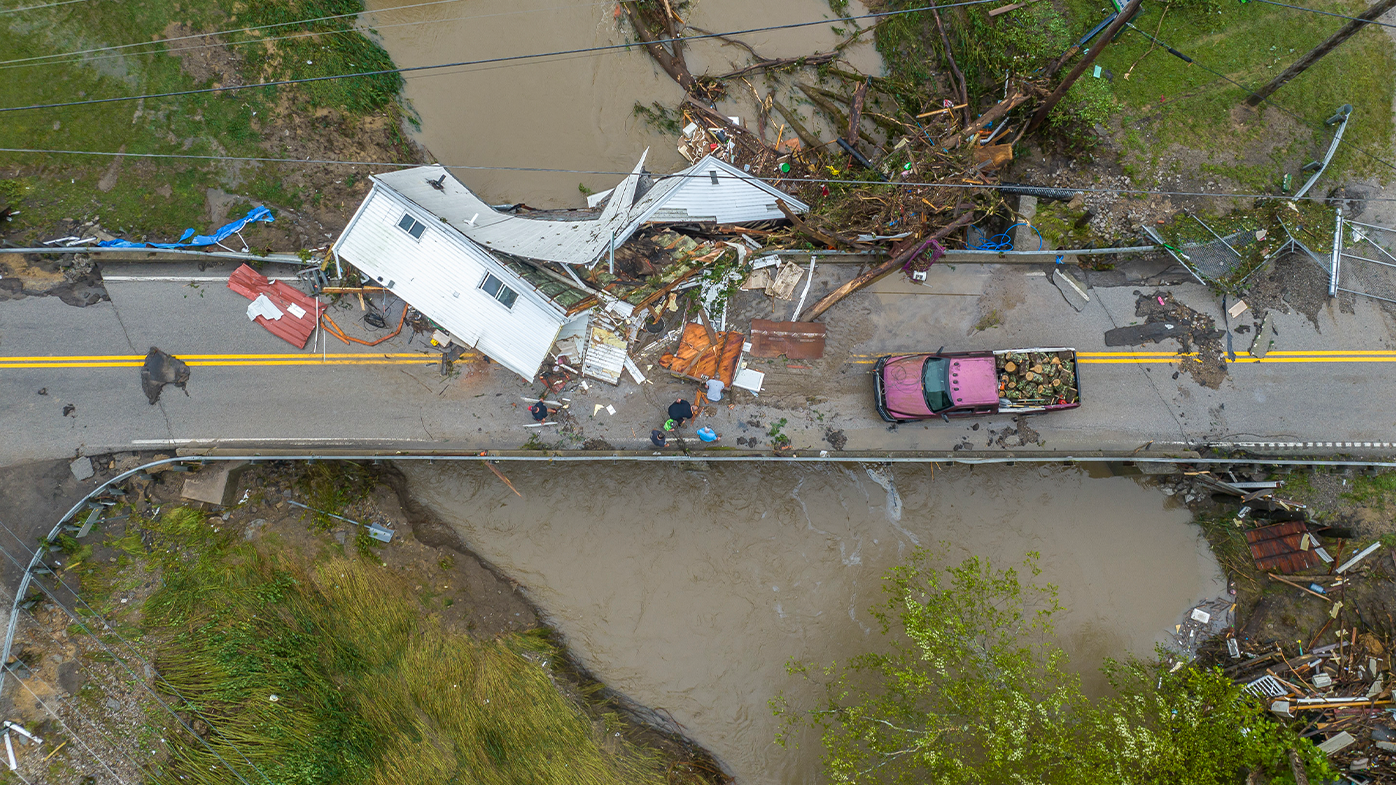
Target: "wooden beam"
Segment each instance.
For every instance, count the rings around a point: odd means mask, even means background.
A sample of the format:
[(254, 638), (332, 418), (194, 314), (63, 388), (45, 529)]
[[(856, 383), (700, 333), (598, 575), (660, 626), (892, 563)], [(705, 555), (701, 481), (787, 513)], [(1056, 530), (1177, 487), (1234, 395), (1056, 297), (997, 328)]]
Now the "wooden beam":
[(1303, 72), (1365, 26), (1396, 6), (1396, 0), (1379, 0), (1361, 14), (1282, 72), (1271, 81), (1247, 98), (1246, 104), (1255, 107), (1286, 83)]
[(799, 321), (813, 321), (839, 301), (856, 290), (870, 284), (903, 266), (933, 241), (941, 240), (955, 230), (972, 222), (974, 214), (971, 207), (963, 214), (931, 236), (928, 241), (914, 244), (903, 253), (846, 283), (814, 304)]

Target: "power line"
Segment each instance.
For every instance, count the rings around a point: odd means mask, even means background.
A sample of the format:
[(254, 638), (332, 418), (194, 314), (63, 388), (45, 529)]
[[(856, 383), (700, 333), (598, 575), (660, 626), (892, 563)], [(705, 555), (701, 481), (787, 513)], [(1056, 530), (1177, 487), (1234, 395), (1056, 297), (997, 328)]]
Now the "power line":
[(19, 13), (29, 11), (81, 2), (86, 2), (89, 0), (61, 0), (63, 1), (12, 9), (6, 9), (0, 10), (0, 15)]
[[(454, 164), (431, 164), (325, 159), (310, 159), (118, 152), (16, 148), (0, 148), (0, 153), (25, 153), (55, 155), (82, 155), (162, 159), (184, 159), (233, 162), (395, 167), (401, 169), (437, 165), (449, 170), (496, 171), (531, 173), (629, 176), (633, 172), (614, 170), (583, 170), (559, 168), (494, 166)], [(1064, 191), (1126, 195), (1216, 197), (1290, 200), (1294, 197), (1281, 194), (1234, 192), (1184, 191), (1126, 188), (1103, 188), (1060, 186)], [(907, 181), (881, 181), (825, 178), (796, 178), (793, 182), (837, 185), (863, 185), (885, 187), (930, 187), (969, 190), (996, 189), (1001, 185)], [(675, 174), (657, 175), (657, 179), (680, 177), (709, 180), (712, 174)], [(1371, 197), (1367, 202), (1396, 202), (1396, 197)], [(718, 174), (718, 179), (738, 179), (735, 175)]]
[[(84, 64), (99, 60), (128, 57), (163, 54), (175, 55), (210, 48), (242, 46), (311, 37), (361, 33), (357, 28), (348, 27), (341, 29), (326, 31), (311, 30), (278, 36), (248, 38), (243, 40), (202, 44), (171, 49), (152, 49), (144, 51), (115, 53), (89, 57), (79, 56), (69, 60), (45, 60), (41, 62), (31, 62), (34, 58), (6, 61), (0, 61), (0, 70), (57, 65)], [(373, 30), (490, 18), (592, 6), (612, 6), (614, 1), (603, 2), (588, 3), (581, 6), (569, 5), (487, 14), (482, 14), (374, 25)], [(161, 44), (193, 38), (203, 38), (226, 34), (216, 31), (203, 34), (162, 39), (156, 41), (94, 49), (75, 54), (97, 53), (131, 46)], [(460, 0), (440, 0), (440, 2), (457, 2)], [(414, 6), (402, 6), (398, 8), (409, 8)], [(389, 11), (399, 9), (383, 9)]]
[[(1251, 96), (1257, 95), (1252, 89), (1228, 76), (1189, 57), (1151, 35), (1138, 28), (1131, 23), (1127, 23), (1129, 28), (1142, 35), (1184, 60), (1241, 89)], [(1309, 125), (1312, 121), (1306, 119), (1277, 102), (1270, 96), (1263, 100), (1286, 115), (1304, 125)], [(1396, 165), (1353, 143), (1350, 147), (1396, 172)], [(1380, 201), (1393, 201), (1388, 198)]]
[[(633, 42), (523, 55), (515, 55), (477, 60), (301, 78), (213, 88), (204, 88), (145, 95), (107, 98), (12, 107), (0, 107), (0, 112), (8, 112), (69, 107), (189, 95), (237, 91), (256, 88), (285, 86), (389, 74), (403, 74), (459, 67), (521, 61), (586, 53), (628, 50), (638, 45)], [(653, 43), (688, 42), (754, 33), (792, 29), (844, 22), (885, 18), (936, 9), (944, 9), (998, 2), (1000, 0), (965, 0), (958, 3), (827, 19), (809, 22), (792, 23), (717, 33), (709, 33), (683, 37), (656, 39)]]
[[(244, 785), (252, 785), (234, 768), (201, 736), (186, 722), (141, 678), (93, 631), (84, 623), (81, 617), (62, 603), (42, 581), (36, 579), (30, 584), (38, 587), (50, 601), (67, 615), (100, 646), (173, 717), (198, 740)], [(55, 575), (55, 580), (92, 614), (105, 628), (120, 640), (135, 657), (150, 666), (153, 673), (168, 687), (228, 745), (236, 752), (271, 785), (270, 781), (262, 771), (246, 757), (237, 746), (225, 738), (213, 723), (164, 678), (154, 666), (143, 657), (94, 609), (70, 586)], [(0, 520), (0, 526), (28, 552), (37, 557), (37, 553), (30, 549), (18, 535)], [(15, 559), (8, 549), (0, 547), (0, 552), (18, 568), (28, 573), (28, 568)]]
[[(386, 9), (380, 12), (356, 12), (278, 23), (208, 33), (179, 36), (151, 41), (136, 42), (81, 50), (0, 61), (0, 65), (101, 52), (143, 46), (153, 46), (166, 43), (203, 37), (209, 35), (225, 35), (302, 24), (359, 16), (365, 13), (381, 13), (462, 1), (460, 0), (428, 0), (428, 1)], [(86, 0), (65, 0), (69, 2), (82, 2)]]
[[(16, 674), (16, 681), (33, 697), (35, 701), (60, 723), (64, 730), (80, 744), (93, 758), (97, 760), (118, 783), (124, 783), (107, 762), (91, 748), (81, 736), (73, 730), (54, 709), (50, 707)], [(79, 712), (71, 699), (68, 704), (76, 716), (98, 730), (105, 740), (135, 767), (148, 775), (152, 773), (149, 768), (134, 759), (116, 744), (102, 726)], [(39, 627), (44, 627), (30, 611), (24, 610), (25, 614)], [(44, 684), (49, 684), (35, 673), (31, 677)], [(54, 689), (55, 696), (61, 694), (61, 689)], [(51, 637), (57, 642), (58, 638), (50, 632)]]
[(1282, 3), (1275, 0), (1256, 0), (1254, 1), (1281, 7), (1304, 11), (1317, 14), (1350, 20), (1355, 21), (1362, 21), (1368, 24), (1377, 25), (1390, 28), (1396, 28), (1396, 24), (1382, 22), (1374, 20), (1368, 20), (1327, 11)]

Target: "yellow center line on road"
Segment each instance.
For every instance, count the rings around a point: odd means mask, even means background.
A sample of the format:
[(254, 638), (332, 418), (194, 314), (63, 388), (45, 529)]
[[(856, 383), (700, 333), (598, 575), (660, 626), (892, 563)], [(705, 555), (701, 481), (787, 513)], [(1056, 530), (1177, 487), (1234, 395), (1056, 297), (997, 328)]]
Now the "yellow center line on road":
[[(175, 356), (193, 367), (259, 367), (331, 365), (408, 365), (438, 363), (439, 357), (424, 353), (343, 353), (326, 355), (280, 353), (282, 354), (192, 354)], [(26, 356), (0, 357), (0, 370), (13, 369), (53, 369), (138, 368), (144, 364), (144, 355), (76, 355), (72, 356)], [(469, 360), (478, 357), (477, 353), (466, 353), (460, 359)]]
[[(26, 356), (0, 357), (0, 362), (10, 362), (27, 361), (40, 362), (144, 360), (145, 355), (82, 355), (80, 356)], [(183, 360), (197, 359), (202, 360), (242, 359), (301, 359), (315, 357), (309, 354), (299, 354), (281, 353), (279, 354), (177, 354), (173, 356)], [(423, 358), (429, 356), (421, 353), (336, 353), (327, 355), (332, 358)]]

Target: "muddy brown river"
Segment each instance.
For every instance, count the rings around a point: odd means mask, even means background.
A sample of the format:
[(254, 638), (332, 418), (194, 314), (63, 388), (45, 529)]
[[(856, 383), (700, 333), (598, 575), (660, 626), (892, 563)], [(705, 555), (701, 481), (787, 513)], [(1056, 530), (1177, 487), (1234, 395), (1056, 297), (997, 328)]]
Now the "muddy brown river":
[(793, 785), (820, 782), (818, 738), (806, 733), (794, 749), (773, 744), (778, 726), (767, 701), (782, 693), (795, 705), (811, 705), (816, 694), (784, 670), (790, 658), (818, 663), (846, 659), (881, 642), (867, 608), (880, 602), (879, 578), (917, 546), (943, 545), (952, 561), (974, 553), (1008, 567), (1037, 550), (1044, 579), (1060, 588), (1059, 635), (1076, 668), (1099, 690), (1095, 671), (1105, 656), (1148, 655), (1194, 603), (1225, 592), (1222, 574), (1186, 511), (1130, 478), (1091, 478), (1081, 471), (1056, 467), (941, 467), (903, 465), (883, 472), (852, 464), (820, 467), (743, 464), (697, 469), (673, 464), (501, 465), (523, 496), (518, 498), (485, 468), (473, 465), (404, 464), (414, 494), (459, 531), (471, 548), (521, 582), (583, 663), (608, 684), (644, 705), (666, 710), (729, 768), (743, 785)]
[[(442, 164), (629, 172), (647, 146), (649, 170), (668, 173), (688, 164), (675, 150), (675, 138), (656, 131), (632, 113), (636, 103), (675, 107), (684, 94), (639, 48), (407, 74), (406, 97), (421, 119), (420, 140)], [(627, 42), (632, 36), (615, 0), (462, 0), (422, 6), (422, 0), (367, 0), (372, 26), (398, 66), (407, 67), (579, 49)], [(579, 183), (597, 192), (616, 185), (619, 175), (475, 170), (455, 170), (456, 176), (485, 198), (497, 203), (525, 201), (536, 207), (585, 206)], [(689, 10), (688, 23), (716, 33), (833, 18), (825, 0), (696, 0)], [(741, 36), (766, 58), (786, 57), (830, 50), (840, 39), (827, 24), (789, 30)], [(712, 40), (690, 44), (685, 57), (693, 74), (719, 73), (752, 61), (744, 50)], [(880, 73), (880, 58), (870, 45), (858, 44), (846, 50), (846, 59), (865, 73)], [(754, 99), (741, 92), (720, 108), (753, 124)], [(864, 6), (853, 0), (849, 14), (866, 13)], [(760, 79), (750, 81), (765, 93)]]

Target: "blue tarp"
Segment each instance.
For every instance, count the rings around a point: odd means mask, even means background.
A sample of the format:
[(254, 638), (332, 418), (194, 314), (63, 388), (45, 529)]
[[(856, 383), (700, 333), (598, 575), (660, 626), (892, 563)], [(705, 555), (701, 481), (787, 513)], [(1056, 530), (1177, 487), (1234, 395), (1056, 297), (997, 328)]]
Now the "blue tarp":
[(163, 248), (173, 248), (207, 246), (217, 244), (231, 235), (238, 232), (248, 224), (254, 222), (273, 222), (274, 218), (269, 209), (264, 206), (259, 206), (250, 210), (246, 216), (219, 228), (211, 235), (194, 236), (195, 229), (191, 228), (187, 229), (176, 243), (144, 243), (118, 239), (100, 242), (99, 247), (142, 248), (146, 247)]

